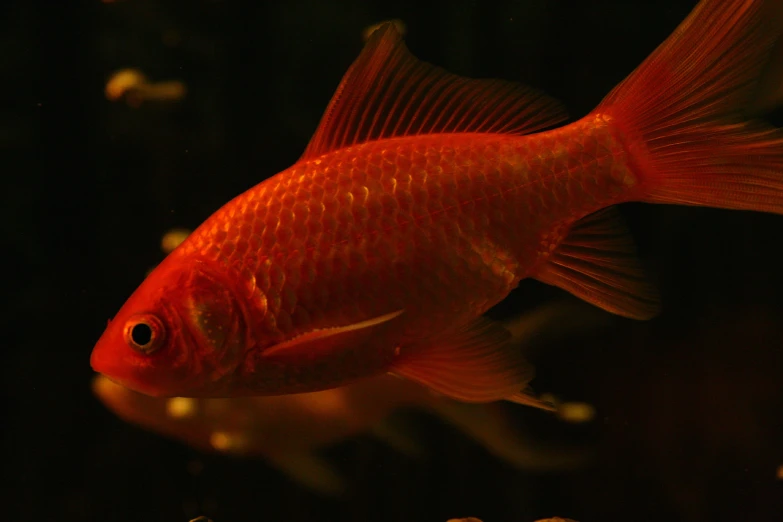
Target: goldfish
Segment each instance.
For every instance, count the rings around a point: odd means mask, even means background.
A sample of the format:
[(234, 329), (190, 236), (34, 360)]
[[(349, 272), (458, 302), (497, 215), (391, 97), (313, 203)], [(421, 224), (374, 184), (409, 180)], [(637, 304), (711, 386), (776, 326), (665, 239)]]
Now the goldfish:
[(534, 369), (509, 341), (509, 332), (484, 314), (528, 277), (562, 289), (602, 309), (627, 318), (645, 320), (657, 316), (661, 300), (636, 255), (630, 234), (615, 206), (629, 201), (783, 213), (783, 132), (742, 114), (781, 30), (768, 22), (763, 0), (702, 0), (676, 30), (587, 115), (566, 125), (566, 112), (557, 101), (532, 88), (503, 81), (460, 77), (412, 56), (393, 22), (375, 29), (340, 83), (303, 155), (295, 164), (232, 199), (204, 221), (134, 291), (107, 326), (91, 353), (91, 368), (126, 387), (153, 396), (222, 397), (278, 395), (326, 390), (390, 372), (458, 401), (479, 403), (505, 400), (547, 408), (530, 390)]
[[(411, 456), (419, 456), (424, 452), (417, 441), (392, 415), (404, 408), (416, 408), (433, 414), (465, 433), (494, 456), (519, 469), (542, 472), (576, 468), (588, 461), (590, 454), (587, 449), (546, 444), (534, 439), (517, 425), (500, 403), (467, 404), (438, 395), (411, 381), (387, 375), (364, 379), (343, 387), (309, 393), (275, 396), (220, 398), (151, 397), (128, 389), (99, 374), (92, 382), (93, 392), (108, 409), (125, 421), (184, 443), (200, 451), (221, 453), (241, 457), (260, 457), (298, 483), (322, 495), (339, 495), (349, 489), (345, 479), (319, 454), (317, 450), (364, 432), (369, 432), (399, 451)], [(598, 315), (590, 324), (584, 324), (584, 315), (572, 313), (578, 308), (568, 303), (555, 303), (539, 307), (506, 322), (518, 347), (539, 346), (548, 339), (565, 334), (571, 337), (586, 329), (595, 330), (604, 326)]]

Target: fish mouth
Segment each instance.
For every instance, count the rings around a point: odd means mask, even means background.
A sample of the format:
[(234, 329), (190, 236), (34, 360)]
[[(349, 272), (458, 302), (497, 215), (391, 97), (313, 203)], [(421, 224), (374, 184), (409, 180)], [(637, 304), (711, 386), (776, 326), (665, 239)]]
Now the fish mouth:
[(136, 375), (135, 368), (133, 364), (126, 361), (121, 361), (100, 346), (96, 346), (91, 355), (90, 362), (92, 369), (114, 383), (135, 392), (154, 397), (161, 397), (167, 395), (161, 393), (159, 389), (153, 385), (147, 384)]

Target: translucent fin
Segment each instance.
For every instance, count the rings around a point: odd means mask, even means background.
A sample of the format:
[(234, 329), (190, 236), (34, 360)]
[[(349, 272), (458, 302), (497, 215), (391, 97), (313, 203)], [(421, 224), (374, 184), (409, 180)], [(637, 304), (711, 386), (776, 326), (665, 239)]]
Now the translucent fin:
[(316, 330), (298, 336), (294, 338), (271, 347), (264, 352), (265, 356), (282, 354), (289, 355), (297, 353), (328, 350), (346, 343), (345, 336), (354, 333), (368, 334), (372, 327), (389, 321), (402, 314), (402, 310), (350, 325)]
[(517, 404), (529, 406), (553, 412), (557, 411), (557, 406), (551, 402), (541, 399), (535, 394), (531, 388), (527, 388), (525, 391), (517, 393), (505, 399), (508, 401)]
[[(783, 105), (783, 38), (779, 36), (770, 55), (763, 73), (760, 78), (759, 83), (750, 106), (744, 112), (749, 115), (757, 115), (766, 113), (779, 108)], [(783, 2), (776, 2), (776, 8), (770, 10), (770, 22), (783, 28)]]
[(424, 455), (425, 451), (415, 435), (413, 429), (403, 416), (398, 414), (392, 414), (371, 427), (371, 432), (374, 436), (394, 449), (407, 456), (412, 457), (420, 457)]
[(385, 23), (371, 34), (362, 52), (344, 76), (302, 158), (310, 159), (335, 150), (377, 139), (437, 133), (495, 133), (526, 134), (552, 126), (566, 119), (566, 113), (558, 103), (535, 90), (513, 83), (497, 80), (477, 80), (461, 77), (419, 60), (408, 51), (395, 24)]
[(516, 317), (503, 321), (503, 326), (511, 333), (514, 340), (527, 357), (539, 350), (542, 345), (580, 334), (599, 331), (612, 325), (614, 316), (588, 303), (568, 297), (568, 298), (550, 303), (543, 304)]
[(770, 9), (779, 9), (779, 2), (759, 0), (702, 0), (666, 41), (662, 44), (625, 80), (606, 97), (594, 112), (610, 116), (626, 138), (640, 183), (637, 198), (645, 202), (691, 205), (783, 213), (783, 132), (758, 121), (748, 121), (744, 115), (759, 94), (760, 82), (774, 46), (783, 32), (783, 25)]
[(615, 207), (610, 207), (580, 220), (573, 226), (568, 235), (534, 276), (537, 280), (563, 289), (592, 304), (616, 314), (635, 319), (649, 319), (657, 314), (660, 306), (656, 288), (648, 282), (635, 254), (634, 246), (631, 237)]
[(391, 368), (390, 372), (421, 384), (448, 397), (465, 402), (491, 402), (511, 397), (524, 388), (533, 377), (535, 371), (525, 360), (516, 346), (509, 343), (510, 335), (501, 325), (485, 318), (479, 318), (441, 338), (432, 340), (432, 345), (418, 350), (410, 357), (404, 357)]
[(295, 453), (285, 452), (266, 456), (273, 465), (296, 482), (324, 496), (339, 496), (346, 492), (346, 485), (342, 477), (327, 463), (320, 457), (308, 452)]
[(518, 468), (533, 471), (551, 471), (576, 468), (586, 463), (590, 456), (589, 452), (581, 448), (562, 446), (546, 445), (533, 439), (530, 435), (515, 425), (507, 414), (501, 404), (468, 404), (443, 400), (433, 404), (432, 409), (438, 416), (456, 427), (480, 444), (493, 455)]

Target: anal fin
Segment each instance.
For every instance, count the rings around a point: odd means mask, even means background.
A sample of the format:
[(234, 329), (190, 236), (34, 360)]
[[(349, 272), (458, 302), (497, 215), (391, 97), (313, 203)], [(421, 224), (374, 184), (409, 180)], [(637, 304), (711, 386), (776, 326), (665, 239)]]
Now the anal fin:
[(507, 401), (517, 404), (529, 406), (553, 412), (557, 411), (557, 406), (551, 402), (541, 399), (534, 393), (530, 387), (527, 387), (526, 389), (511, 396), (506, 398)]
[(541, 282), (561, 288), (588, 302), (612, 313), (634, 319), (650, 319), (659, 313), (660, 305), (657, 290), (648, 280), (636, 256), (633, 242), (627, 229), (615, 207), (609, 207), (577, 222), (546, 262), (533, 277)]

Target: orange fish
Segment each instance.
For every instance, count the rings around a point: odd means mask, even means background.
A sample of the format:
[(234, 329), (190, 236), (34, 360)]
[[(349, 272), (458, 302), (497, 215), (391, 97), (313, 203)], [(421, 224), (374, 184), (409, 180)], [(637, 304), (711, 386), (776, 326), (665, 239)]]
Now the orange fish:
[(534, 90), (501, 81), (466, 79), (414, 58), (393, 23), (376, 29), (340, 84), (303, 156), (293, 166), (237, 196), (205, 221), (149, 275), (112, 320), (92, 352), (91, 367), (119, 383), (148, 395), (206, 397), (284, 394), (323, 390), (387, 372), (413, 380), (449, 397), (466, 402), (514, 401), (541, 405), (525, 391), (534, 374), (503, 328), (481, 316), (527, 277), (558, 286), (601, 308), (630, 318), (647, 319), (658, 313), (659, 301), (633, 254), (632, 241), (611, 206), (630, 201), (692, 205), (783, 213), (783, 133), (760, 122), (743, 120), (740, 112), (753, 90), (780, 31), (765, 16), (763, 0), (704, 0), (657, 50), (582, 120), (547, 131), (566, 117), (559, 104)]

